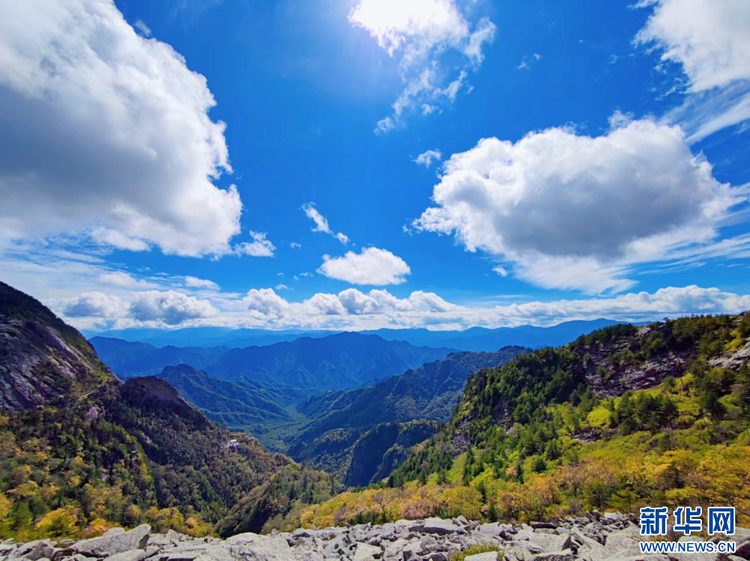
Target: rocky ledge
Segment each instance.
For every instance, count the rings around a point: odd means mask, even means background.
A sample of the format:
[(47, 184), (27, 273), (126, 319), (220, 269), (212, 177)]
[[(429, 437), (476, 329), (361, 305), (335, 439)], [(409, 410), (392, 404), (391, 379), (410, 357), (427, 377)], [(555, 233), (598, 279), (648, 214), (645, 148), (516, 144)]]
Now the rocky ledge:
[(170, 531), (165, 535), (152, 533), (147, 524), (128, 531), (113, 529), (100, 537), (69, 543), (43, 540), (17, 545), (12, 540), (0, 543), (0, 561), (20, 560), (37, 561), (198, 561), (322, 561), (329, 559), (356, 561), (449, 561), (454, 554), (479, 545), (498, 550), (468, 556), (465, 561), (564, 561), (578, 559), (656, 560), (687, 561), (697, 560), (738, 561), (750, 559), (750, 531), (741, 529), (731, 538), (737, 544), (736, 555), (701, 554), (641, 555), (639, 548), (639, 529), (632, 517), (620, 514), (602, 514), (595, 512), (583, 518), (569, 518), (556, 523), (506, 524), (481, 524), (461, 517), (451, 520), (434, 518), (412, 521), (403, 520), (378, 526), (362, 525), (259, 535), (250, 533), (237, 535), (225, 540), (213, 538), (193, 538)]

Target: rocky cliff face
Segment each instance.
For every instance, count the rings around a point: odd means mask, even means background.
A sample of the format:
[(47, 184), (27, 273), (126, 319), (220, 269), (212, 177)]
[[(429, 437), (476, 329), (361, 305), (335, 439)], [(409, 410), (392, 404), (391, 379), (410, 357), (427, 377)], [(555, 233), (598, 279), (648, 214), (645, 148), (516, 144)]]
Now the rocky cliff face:
[[(108, 531), (104, 536), (79, 542), (55, 543), (45, 540), (19, 545), (11, 541), (0, 544), (0, 559), (72, 561), (142, 561), (146, 559), (158, 561), (322, 561), (329, 559), (348, 561), (449, 561), (453, 555), (466, 552), (465, 561), (510, 561), (637, 560), (689, 561), (693, 559), (724, 561), (750, 559), (750, 531), (741, 529), (728, 539), (736, 544), (735, 556), (701, 554), (641, 555), (638, 543), (642, 538), (632, 518), (619, 514), (600, 514), (595, 512), (582, 518), (569, 518), (559, 523), (503, 524), (481, 524), (461, 517), (451, 520), (433, 518), (413, 521), (402, 520), (380, 526), (362, 525), (314, 530), (299, 529), (292, 533), (276, 533), (266, 536), (249, 533), (236, 535), (224, 541), (213, 538), (193, 538), (170, 531), (165, 535), (151, 533), (147, 524), (126, 532), (119, 528)], [(679, 540), (704, 541), (696, 536)]]
[(445, 425), (432, 421), (413, 421), (409, 423), (388, 423), (377, 426), (363, 435), (353, 446), (351, 459), (344, 483), (349, 486), (365, 486), (388, 477), (408, 456), (413, 450), (415, 446), (431, 437)]
[(0, 410), (15, 411), (38, 408), (46, 404), (60, 406), (92, 390), (105, 380), (112, 377), (107, 367), (99, 361), (90, 345), (76, 330), (68, 326), (34, 299), (0, 282)]

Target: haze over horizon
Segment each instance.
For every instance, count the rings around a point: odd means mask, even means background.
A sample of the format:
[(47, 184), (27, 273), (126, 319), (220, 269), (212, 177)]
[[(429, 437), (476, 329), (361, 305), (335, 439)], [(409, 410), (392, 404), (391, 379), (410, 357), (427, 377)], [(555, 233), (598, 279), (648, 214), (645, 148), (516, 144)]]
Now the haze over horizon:
[(488, 0), (287, 0), (277, 3), (183, 0), (178, 3), (148, 0), (0, 0), (0, 244), (0, 280), (36, 297), (75, 327), (93, 332), (129, 329), (174, 329), (205, 326), (277, 330), (466, 329), (472, 327), (550, 326), (573, 320), (642, 321), (704, 313), (737, 313), (750, 308), (748, 195), (750, 183), (750, 3), (743, 0), (663, 0), (505, 4)]

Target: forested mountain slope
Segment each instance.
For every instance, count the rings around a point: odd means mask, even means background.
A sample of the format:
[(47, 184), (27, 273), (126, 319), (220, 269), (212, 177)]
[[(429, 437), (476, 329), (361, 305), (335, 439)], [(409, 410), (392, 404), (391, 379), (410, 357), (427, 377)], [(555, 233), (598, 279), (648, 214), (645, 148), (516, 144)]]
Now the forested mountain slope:
[(600, 330), (558, 349), (545, 349), (519, 357), (500, 368), (487, 369), (471, 377), (448, 427), (411, 455), (382, 488), (341, 495), (286, 522), (291, 525), (307, 522), (320, 526), (335, 522), (411, 518), (433, 514), (524, 521), (578, 514), (586, 510), (611, 508), (635, 513), (640, 506), (736, 505), (740, 523), (747, 524), (750, 506), (750, 315), (684, 318), (640, 327), (619, 325)]
[(186, 364), (167, 367), (157, 376), (174, 387), (180, 395), (211, 418), (232, 430), (242, 430), (257, 436), (276, 424), (293, 421), (283, 398), (275, 391), (258, 386), (251, 388), (216, 378)]
[(355, 442), (368, 431), (383, 423), (404, 423), (416, 420), (447, 422), (458, 401), (467, 378), (483, 368), (504, 364), (519, 354), (530, 350), (519, 347), (509, 347), (494, 353), (452, 353), (446, 359), (425, 364), (421, 367), (390, 378), (372, 387), (315, 396), (298, 406), (298, 411), (312, 420), (295, 439), (287, 452), (298, 461), (308, 461), (318, 468), (336, 472), (347, 471), (350, 457), (344, 450), (352, 450)]
[(255, 506), (243, 527), (260, 530), (269, 518), (288, 511), (296, 502), (287, 496), (268, 497), (258, 490), (271, 480), (283, 479), (287, 489), (305, 489), (306, 500), (319, 500), (334, 491), (328, 475), (302, 469), (284, 455), (266, 453), (254, 438), (222, 428), (183, 400), (171, 385), (152, 376), (120, 382), (97, 357), (90, 345), (76, 330), (64, 324), (37, 301), (0, 282), (0, 533), (0, 537), (23, 539), (94, 534), (114, 525), (132, 526), (145, 521), (165, 531), (169, 528), (195, 534), (209, 533), (243, 497)]

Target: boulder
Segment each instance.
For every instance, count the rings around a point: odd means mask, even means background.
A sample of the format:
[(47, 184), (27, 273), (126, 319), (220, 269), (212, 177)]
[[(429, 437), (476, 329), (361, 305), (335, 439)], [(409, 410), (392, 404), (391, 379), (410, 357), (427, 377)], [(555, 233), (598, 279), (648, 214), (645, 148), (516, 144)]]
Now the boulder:
[(373, 546), (365, 543), (359, 543), (356, 547), (354, 554), (353, 561), (370, 561), (380, 559), (382, 555), (382, 551), (380, 547)]
[(434, 518), (429, 518), (424, 521), (424, 525), (421, 531), (441, 535), (445, 535), (458, 532), (465, 533), (464, 527), (454, 525), (452, 521), (433, 517)]
[(74, 552), (93, 557), (106, 557), (136, 549), (144, 549), (149, 541), (151, 528), (148, 524), (144, 524), (129, 531), (118, 531), (119, 529), (110, 530), (101, 537), (93, 538), (79, 542), (70, 547)]
[(108, 557), (108, 561), (143, 561), (146, 557), (146, 552), (140, 549), (136, 549), (116, 554)]
[(734, 555), (741, 558), (746, 559), (750, 559), (750, 539), (737, 546)]
[(49, 540), (38, 540), (19, 545), (15, 550), (10, 553), (9, 559), (18, 558), (22, 558), (31, 561), (38, 561), (44, 558), (50, 559), (54, 556), (56, 549), (51, 544)]

